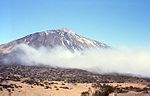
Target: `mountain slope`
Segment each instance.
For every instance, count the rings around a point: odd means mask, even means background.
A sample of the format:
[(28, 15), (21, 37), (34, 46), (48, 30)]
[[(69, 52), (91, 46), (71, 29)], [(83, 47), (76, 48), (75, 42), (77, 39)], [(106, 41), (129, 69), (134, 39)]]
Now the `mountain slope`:
[(58, 46), (62, 46), (72, 51), (79, 50), (83, 50), (87, 48), (108, 48), (109, 46), (103, 43), (93, 40), (86, 38), (75, 33), (66, 28), (61, 28), (63, 29), (53, 30), (49, 30), (45, 32), (40, 32), (32, 34), (31, 34), (20, 39), (18, 39), (6, 44), (0, 45), (0, 52), (2, 53), (6, 53), (8, 52), (15, 47), (15, 46), (20, 44), (23, 43), (33, 47), (36, 48), (43, 46), (45, 47), (52, 48)]

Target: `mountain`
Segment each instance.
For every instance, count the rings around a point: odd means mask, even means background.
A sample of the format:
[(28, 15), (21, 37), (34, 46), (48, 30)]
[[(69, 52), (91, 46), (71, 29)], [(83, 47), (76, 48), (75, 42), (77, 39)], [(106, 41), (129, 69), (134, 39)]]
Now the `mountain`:
[(99, 42), (95, 40), (90, 39), (77, 34), (66, 28), (61, 28), (63, 29), (52, 30), (48, 30), (43, 32), (39, 32), (25, 36), (25, 37), (15, 40), (6, 44), (4, 44), (0, 45), (0, 53), (9, 53), (15, 46), (24, 43), (22, 44), (26, 44), (35, 48), (41, 47), (42, 46), (50, 48), (53, 48), (57, 46), (62, 46), (72, 51), (79, 50), (83, 50), (89, 48), (109, 48), (109, 46), (104, 43)]

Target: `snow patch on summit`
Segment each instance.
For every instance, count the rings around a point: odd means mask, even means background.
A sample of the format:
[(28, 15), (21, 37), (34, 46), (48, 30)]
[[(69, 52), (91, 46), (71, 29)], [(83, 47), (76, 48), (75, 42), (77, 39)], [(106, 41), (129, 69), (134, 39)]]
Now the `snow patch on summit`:
[(103, 43), (87, 38), (77, 34), (76, 33), (72, 31), (67, 28), (61, 28), (63, 29), (51, 30), (50, 30), (39, 32), (25, 36), (25, 37), (15, 40), (6, 44), (0, 45), (0, 52), (2, 49), (3, 53), (5, 50), (10, 50), (14, 47), (18, 45), (23, 43), (35, 48), (38, 48), (42, 46), (44, 47), (53, 48), (59, 46), (65, 47), (66, 48), (72, 51), (88, 49), (89, 48), (109, 48), (109, 46)]

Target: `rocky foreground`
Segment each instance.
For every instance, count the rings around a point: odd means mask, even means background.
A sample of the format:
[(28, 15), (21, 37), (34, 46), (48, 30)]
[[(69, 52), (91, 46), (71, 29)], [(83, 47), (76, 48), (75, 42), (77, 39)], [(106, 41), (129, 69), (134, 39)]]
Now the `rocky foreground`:
[[(129, 92), (137, 94), (143, 94), (141, 95), (136, 95), (139, 96), (149, 96), (150, 86), (149, 84), (150, 80), (149, 78), (142, 78), (124, 75), (116, 74), (98, 74), (89, 72), (84, 70), (76, 69), (55, 68), (54, 68), (47, 66), (40, 65), (36, 66), (29, 66), (14, 64), (8, 65), (0, 64), (0, 96), (107, 96), (105, 95), (89, 95), (92, 94), (97, 90), (98, 92), (103, 89), (107, 89), (111, 90), (109, 95), (113, 95), (110, 93), (114, 93), (121, 94), (116, 96), (134, 96), (129, 94), (128, 92)], [(107, 84), (110, 86), (103, 86), (103, 84)], [(122, 95), (124, 94), (128, 94), (129, 95)], [(16, 95), (16, 94), (20, 94), (21, 95)], [(90, 92), (88, 91), (91, 90)]]

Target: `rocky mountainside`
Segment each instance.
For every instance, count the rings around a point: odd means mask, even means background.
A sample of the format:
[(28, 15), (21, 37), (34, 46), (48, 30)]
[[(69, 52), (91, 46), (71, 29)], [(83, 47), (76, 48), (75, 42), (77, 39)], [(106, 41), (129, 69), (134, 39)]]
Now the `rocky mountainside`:
[(131, 75), (115, 74), (116, 73), (108, 74), (99, 74), (90, 72), (80, 69), (76, 69), (68, 68), (70, 69), (65, 68), (53, 67), (43, 65), (37, 66), (36, 65), (32, 66), (23, 65), (17, 64), (0, 64), (0, 82), (2, 77), (6, 82), (6, 80), (19, 81), (22, 79), (27, 78), (31, 80), (31, 79), (35, 81), (37, 80), (44, 81), (46, 80), (51, 81), (65, 81), (71, 83), (131, 83), (148, 84), (150, 81), (150, 79), (148, 78), (136, 77)]
[(6, 53), (10, 52), (10, 50), (14, 48), (16, 45), (21, 44), (23, 43), (33, 47), (36, 48), (43, 46), (45, 47), (52, 48), (58, 46), (62, 46), (72, 51), (79, 50), (83, 50), (87, 48), (93, 48), (91, 47), (98, 48), (108, 48), (109, 46), (103, 43), (93, 40), (92, 40), (88, 38), (86, 38), (77, 34), (66, 28), (61, 28), (63, 29), (53, 30), (48, 30), (43, 32), (39, 32), (32, 34), (31, 34), (20, 39), (15, 40), (6, 44), (4, 44), (0, 45), (0, 52), (2, 53)]

